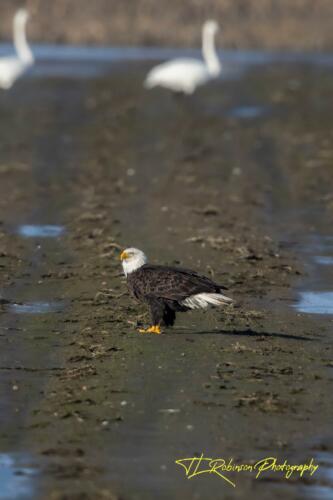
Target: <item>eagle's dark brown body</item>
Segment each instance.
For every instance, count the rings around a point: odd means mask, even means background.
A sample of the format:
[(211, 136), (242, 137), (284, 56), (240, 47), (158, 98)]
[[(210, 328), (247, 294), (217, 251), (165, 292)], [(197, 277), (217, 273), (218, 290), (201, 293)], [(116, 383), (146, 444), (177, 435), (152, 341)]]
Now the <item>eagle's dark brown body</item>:
[(183, 304), (183, 301), (192, 296), (204, 293), (219, 293), (226, 288), (205, 277), (186, 269), (163, 266), (146, 264), (127, 275), (127, 281), (128, 287), (131, 293), (136, 299), (149, 305), (151, 313), (153, 325), (160, 325), (173, 326), (177, 311), (184, 312), (191, 308)]

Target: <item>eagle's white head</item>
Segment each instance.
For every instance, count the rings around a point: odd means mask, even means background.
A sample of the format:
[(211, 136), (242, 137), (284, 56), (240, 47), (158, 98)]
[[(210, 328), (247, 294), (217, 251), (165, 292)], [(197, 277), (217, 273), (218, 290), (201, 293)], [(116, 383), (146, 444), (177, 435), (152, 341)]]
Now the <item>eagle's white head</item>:
[(138, 269), (147, 263), (147, 258), (145, 254), (141, 250), (134, 248), (127, 248), (121, 253), (120, 257), (122, 264), (123, 269), (125, 276)]

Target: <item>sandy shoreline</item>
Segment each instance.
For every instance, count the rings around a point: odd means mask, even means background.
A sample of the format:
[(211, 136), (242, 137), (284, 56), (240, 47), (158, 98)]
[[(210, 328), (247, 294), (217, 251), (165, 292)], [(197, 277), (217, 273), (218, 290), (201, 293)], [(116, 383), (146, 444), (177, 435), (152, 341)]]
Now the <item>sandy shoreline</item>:
[[(157, 46), (196, 47), (200, 46), (201, 25), (205, 19), (216, 18), (222, 27), (218, 42), (219, 46), (228, 49), (237, 49), (315, 51), (331, 52), (333, 47), (333, 36), (331, 26), (333, 15), (333, 3), (329, 0), (301, 0), (292, 2), (285, 0), (274, 2), (267, 0), (252, 1), (232, 0), (210, 0), (203, 2), (190, 1), (180, 2), (175, 0), (160, 2), (152, 0), (137, 0), (133, 2), (121, 2), (114, 0), (97, 0), (93, 2), (61, 0), (52, 3), (41, 0), (29, 0), (27, 6), (32, 15), (29, 27), (29, 38), (34, 42), (45, 42), (75, 44), (93, 44), (129, 46)], [(2, 0), (0, 8), (0, 40), (11, 40), (11, 21), (15, 9), (11, 0)]]

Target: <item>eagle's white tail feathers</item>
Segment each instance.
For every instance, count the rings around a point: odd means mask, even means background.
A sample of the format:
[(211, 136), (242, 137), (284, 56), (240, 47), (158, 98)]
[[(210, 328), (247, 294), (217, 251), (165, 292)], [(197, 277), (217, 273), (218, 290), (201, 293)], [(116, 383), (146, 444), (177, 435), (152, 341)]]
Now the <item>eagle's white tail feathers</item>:
[(216, 293), (202, 293), (194, 295), (188, 297), (182, 302), (182, 306), (183, 305), (191, 309), (206, 308), (210, 306), (221, 306), (234, 301), (232, 299), (222, 294)]

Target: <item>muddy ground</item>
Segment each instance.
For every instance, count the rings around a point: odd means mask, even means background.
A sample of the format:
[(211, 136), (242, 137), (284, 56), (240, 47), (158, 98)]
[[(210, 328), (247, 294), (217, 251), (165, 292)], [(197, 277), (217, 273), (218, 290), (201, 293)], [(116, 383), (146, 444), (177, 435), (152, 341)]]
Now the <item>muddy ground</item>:
[[(162, 91), (146, 92), (141, 85), (148, 63), (111, 67), (100, 78), (31, 77), (20, 81), (10, 92), (0, 94), (1, 124), (0, 157), (1, 403), (0, 453), (10, 457), (16, 473), (10, 480), (14, 489), (17, 475), (25, 486), (20, 498), (76, 499), (231, 498), (321, 498), (322, 491), (331, 491), (332, 481), (322, 473), (286, 481), (280, 474), (256, 480), (249, 474), (230, 474), (237, 488), (214, 476), (188, 479), (174, 460), (199, 454), (251, 462), (270, 455), (296, 463), (315, 457), (319, 462), (332, 453), (332, 316), (303, 314), (296, 311), (297, 292), (320, 278), (328, 289), (332, 284), (331, 267), (321, 271), (311, 265), (304, 249), (310, 237), (331, 236), (333, 208), (332, 184), (331, 69), (319, 66), (271, 64), (251, 69), (235, 80), (222, 80), (202, 89), (192, 98), (179, 98)], [(144, 249), (152, 262), (179, 264), (202, 271), (227, 286), (236, 304), (223, 310), (182, 315), (174, 328), (160, 336), (139, 335), (136, 327), (149, 321), (144, 308), (129, 299), (119, 263), (119, 248), (134, 246)], [(63, 227), (64, 232), (55, 238), (25, 237), (17, 233), (21, 224), (50, 224)]]
[(134, 0), (130, 1), (108, 0), (81, 1), (65, 0), (1, 0), (0, 11), (0, 40), (8, 40), (12, 38), (11, 27), (13, 15), (16, 9), (23, 5), (27, 7), (32, 16), (28, 27), (29, 37), (33, 42), (44, 43), (97, 44), (131, 46), (199, 46), (201, 42), (201, 25), (205, 19), (216, 18), (222, 27), (218, 42), (224, 48), (308, 51), (331, 51), (333, 47), (333, 36), (331, 26), (333, 14), (333, 4), (331, 0), (208, 0), (200, 2), (196, 0)]

